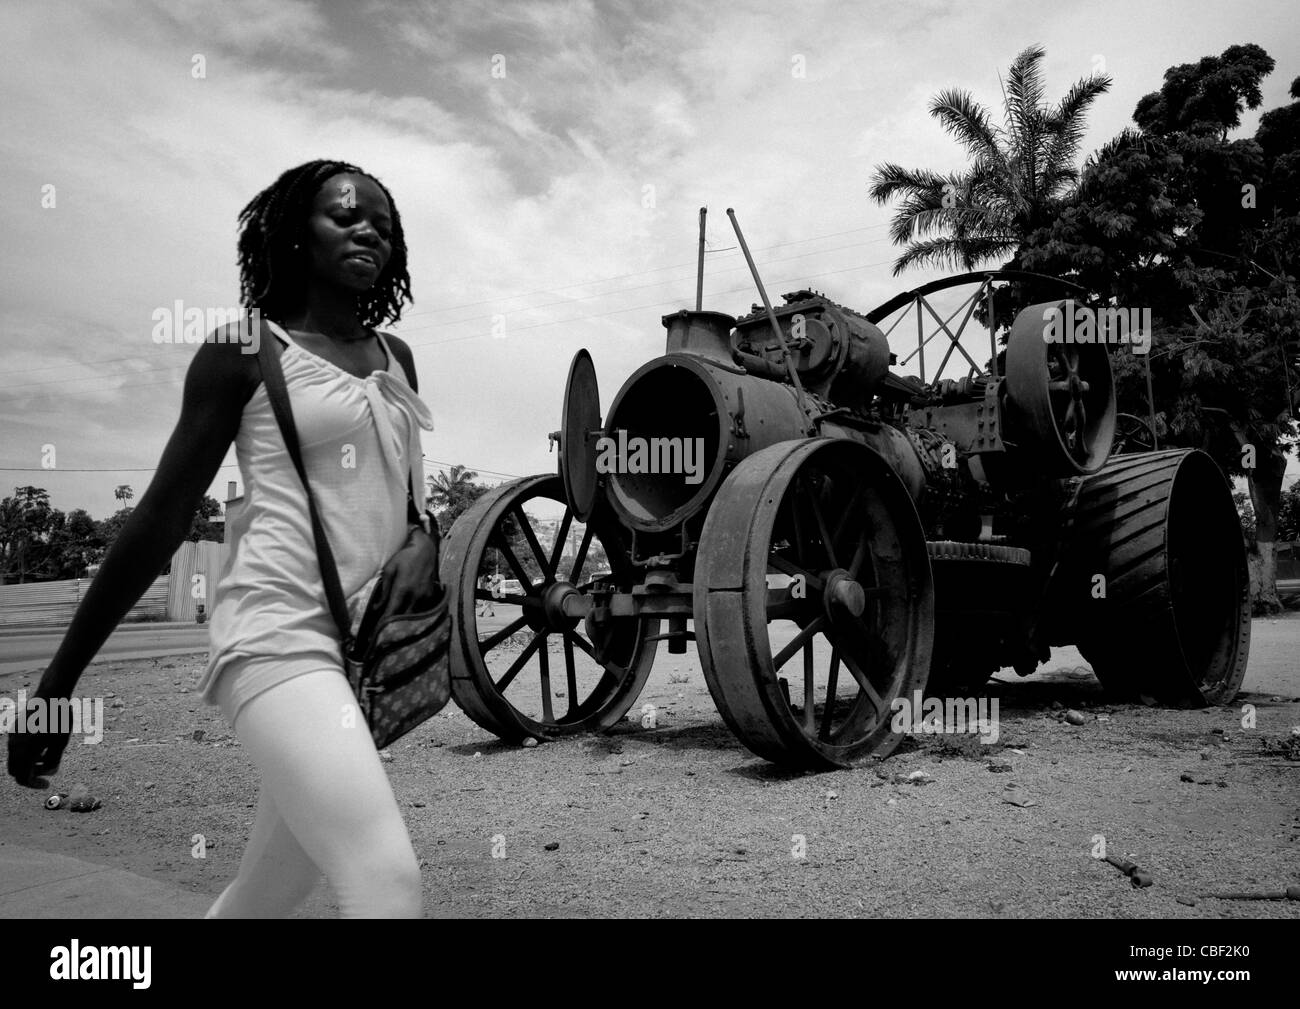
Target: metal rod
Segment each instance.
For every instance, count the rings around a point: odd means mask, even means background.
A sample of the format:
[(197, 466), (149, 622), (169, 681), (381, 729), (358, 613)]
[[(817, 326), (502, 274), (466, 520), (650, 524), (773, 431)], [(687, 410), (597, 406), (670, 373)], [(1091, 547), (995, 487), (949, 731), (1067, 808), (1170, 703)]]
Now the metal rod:
[(987, 300), (987, 312), (989, 328), (991, 353), (990, 373), (993, 378), (999, 377), (998, 359), (993, 283), (991, 277), (986, 280)]
[(778, 341), (789, 376), (796, 391), (798, 406), (803, 413), (808, 416), (804, 392), (783, 334), (771, 305), (733, 209), (729, 207), (726, 212), (730, 219), (763, 303), (767, 317)]
[(924, 354), (924, 346), (927, 341), (923, 336), (923, 330), (922, 295), (917, 295), (915, 304), (917, 316), (917, 334), (919, 361), (920, 379), (923, 385), (926, 381), (926, 374)]
[(701, 207), (699, 211), (699, 229), (698, 252), (697, 279), (696, 301), (695, 305), (696, 311), (702, 311), (702, 296), (704, 269), (706, 221), (707, 207)]

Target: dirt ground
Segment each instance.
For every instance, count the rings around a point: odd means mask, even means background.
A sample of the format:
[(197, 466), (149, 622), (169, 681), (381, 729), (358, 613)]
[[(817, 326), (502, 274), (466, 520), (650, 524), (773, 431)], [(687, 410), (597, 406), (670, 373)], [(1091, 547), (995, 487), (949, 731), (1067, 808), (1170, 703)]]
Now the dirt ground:
[[(987, 747), (969, 737), (915, 736), (890, 757), (852, 770), (813, 774), (785, 772), (751, 755), (733, 738), (717, 714), (694, 656), (661, 655), (634, 713), (613, 732), (527, 748), (503, 745), (452, 706), (392, 748), (389, 771), (423, 865), (426, 909), (433, 916), (623, 916), (1300, 917), (1295, 902), (1178, 901), (1205, 891), (1277, 887), (1300, 881), (1300, 753), (1289, 733), (1300, 721), (1300, 701), (1275, 695), (1242, 694), (1231, 707), (1187, 712), (1107, 703), (1086, 666), (1040, 681), (993, 682), (986, 692), (1000, 704), (1001, 738)], [(106, 734), (98, 746), (71, 745), (55, 785), (62, 790), (83, 781), (105, 804), (90, 815), (43, 809), (43, 794), (8, 783), (0, 791), (2, 834), (10, 840), (123, 867), (214, 896), (235, 873), (255, 807), (257, 776), (215, 708), (204, 707), (192, 690), (203, 662), (197, 657), (96, 665), (81, 682), (83, 694), (105, 696)], [(1091, 853), (1095, 835), (1154, 875), (1155, 886), (1140, 890)], [(300, 915), (329, 916), (335, 908), (323, 883)], [(656, 728), (642, 728), (638, 711), (644, 702), (659, 709)], [(1240, 708), (1256, 705), (1257, 728), (1242, 729)], [(194, 834), (205, 835), (207, 858), (191, 857)], [(4, 685), (11, 694), (36, 678), (13, 675)], [(1063, 707), (1084, 713), (1084, 725), (1067, 724)], [(933, 779), (927, 784), (903, 783), (916, 770)]]

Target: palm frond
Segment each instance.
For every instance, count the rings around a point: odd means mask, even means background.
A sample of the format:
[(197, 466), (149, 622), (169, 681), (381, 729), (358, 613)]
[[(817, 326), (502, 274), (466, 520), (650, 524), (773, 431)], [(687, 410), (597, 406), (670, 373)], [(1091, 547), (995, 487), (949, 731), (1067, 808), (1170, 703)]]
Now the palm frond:
[(971, 93), (957, 89), (950, 89), (941, 92), (932, 99), (929, 108), (930, 114), (939, 120), (944, 129), (958, 139), (973, 158), (999, 158), (1001, 154), (996, 128), (990, 124), (988, 111), (974, 99)]
[(936, 188), (942, 188), (945, 180), (942, 176), (926, 169), (908, 169), (894, 163), (886, 163), (873, 168), (873, 179), (869, 188), (869, 195), (877, 204), (884, 204), (898, 194), (908, 195)]

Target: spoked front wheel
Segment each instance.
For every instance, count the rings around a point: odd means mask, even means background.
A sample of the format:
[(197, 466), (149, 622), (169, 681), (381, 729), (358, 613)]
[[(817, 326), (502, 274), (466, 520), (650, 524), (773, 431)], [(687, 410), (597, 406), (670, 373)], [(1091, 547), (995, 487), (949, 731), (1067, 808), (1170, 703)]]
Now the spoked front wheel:
[[(619, 527), (601, 510), (581, 524), (568, 509), (559, 476), (538, 475), (504, 484), (485, 495), (459, 518), (447, 536), (442, 565), (442, 580), (458, 589), (451, 664), (453, 697), (474, 722), (504, 739), (539, 738), (611, 728), (634, 703), (648, 677), (657, 646), (658, 620), (610, 615), (606, 606), (587, 617), (571, 615), (596, 589), (630, 592), (639, 576), (623, 544)], [(495, 573), (506, 578), (494, 589), (486, 586), (485, 579)]]

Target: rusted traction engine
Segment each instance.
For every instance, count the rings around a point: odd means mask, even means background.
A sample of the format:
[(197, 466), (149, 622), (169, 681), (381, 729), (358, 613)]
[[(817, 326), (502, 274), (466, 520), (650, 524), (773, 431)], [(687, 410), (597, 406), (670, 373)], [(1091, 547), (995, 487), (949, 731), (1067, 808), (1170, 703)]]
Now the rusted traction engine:
[[(594, 369), (586, 350), (575, 355), (564, 394), (559, 473), (509, 482), (489, 492), (457, 521), (447, 538), (442, 575), (456, 593), (453, 687), (457, 702), (478, 724), (509, 741), (608, 729), (637, 702), (661, 641), (677, 655), (694, 639), (711, 695), (727, 725), (753, 753), (780, 764), (810, 768), (840, 766), (895, 747), (894, 699), (969, 693), (1005, 665), (1029, 675), (1054, 645), (1077, 644), (1108, 690), (1187, 706), (1230, 701), (1243, 679), (1249, 640), (1248, 584), (1243, 544), (1228, 484), (1207, 454), (1177, 450), (1110, 457), (1117, 412), (1107, 347), (1045, 342), (1043, 304), (1024, 309), (1013, 326), (1004, 371), (929, 384), (893, 374), (887, 339), (868, 318), (802, 290), (773, 311), (787, 348), (780, 347), (771, 317), (685, 310), (666, 317), (667, 353), (639, 368), (620, 388), (602, 425)], [(482, 617), (482, 576), (494, 569), (519, 581)], [(555, 525), (538, 528), (548, 507)], [(649, 446), (649, 461), (628, 449)]]

